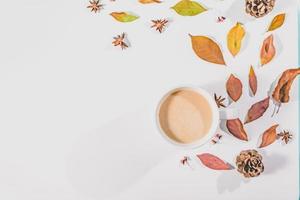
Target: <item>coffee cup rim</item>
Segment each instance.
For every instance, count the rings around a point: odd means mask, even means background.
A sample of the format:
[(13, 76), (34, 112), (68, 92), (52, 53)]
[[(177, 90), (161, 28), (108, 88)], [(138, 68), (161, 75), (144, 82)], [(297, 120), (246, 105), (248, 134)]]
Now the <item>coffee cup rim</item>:
[[(180, 86), (182, 87), (177, 87), (172, 89), (165, 93), (163, 97), (160, 99), (155, 113), (156, 123), (157, 126), (160, 134), (168, 143), (180, 148), (189, 149), (194, 149), (202, 146), (208, 142), (216, 133), (220, 117), (219, 111), (217, 105), (216, 105), (214, 100), (210, 94), (205, 90), (199, 87), (193, 86)], [(205, 98), (209, 104), (212, 112), (212, 119), (211, 126), (208, 132), (204, 137), (197, 140), (191, 143), (186, 143), (188, 144), (181, 143), (174, 140), (169, 137), (162, 128), (160, 123), (159, 116), (160, 110), (163, 103), (167, 98), (168, 97), (173, 93), (182, 90), (190, 90), (196, 92)]]

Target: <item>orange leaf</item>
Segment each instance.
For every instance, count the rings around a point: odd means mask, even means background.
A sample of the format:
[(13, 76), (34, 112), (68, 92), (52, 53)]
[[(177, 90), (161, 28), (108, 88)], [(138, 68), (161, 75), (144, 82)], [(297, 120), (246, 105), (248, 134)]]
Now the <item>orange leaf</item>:
[(120, 22), (131, 22), (136, 20), (140, 17), (127, 13), (128, 12), (112, 12), (110, 15), (115, 19)]
[(277, 137), (276, 129), (279, 125), (277, 124), (275, 125), (274, 125), (265, 131), (262, 135), (261, 140), (262, 140), (260, 145), (259, 148), (262, 148), (267, 146), (271, 144), (276, 141)]
[(267, 98), (252, 105), (250, 109), (248, 111), (247, 116), (244, 124), (249, 123), (261, 117), (265, 113), (269, 106), (269, 103), (270, 97), (267, 97)]
[(264, 65), (268, 63), (272, 60), (276, 53), (276, 50), (273, 43), (273, 35), (268, 36), (264, 41), (261, 49), (260, 55), (261, 65)]
[(226, 122), (226, 126), (228, 130), (232, 135), (241, 140), (248, 141), (248, 137), (246, 131), (245, 131), (242, 123), (240, 119), (233, 119), (231, 120), (227, 120)]
[(161, 3), (161, 1), (157, 0), (139, 0), (140, 3), (144, 4), (157, 3)]
[(225, 65), (225, 63), (222, 52), (219, 46), (214, 41), (209, 38), (205, 36), (194, 36), (190, 35), (192, 44), (192, 47), (197, 56), (205, 61), (217, 64)]
[(250, 90), (253, 96), (256, 94), (257, 90), (257, 78), (254, 70), (252, 66), (251, 66), (249, 74), (249, 84)]
[(234, 168), (229, 164), (225, 162), (216, 156), (213, 155), (208, 153), (204, 153), (204, 154), (197, 155), (197, 156), (203, 164), (207, 167), (211, 169), (218, 170), (230, 170)]
[(276, 16), (275, 16), (272, 21), (268, 29), (268, 31), (272, 31), (282, 26), (285, 20), (285, 14), (280, 14)]
[(227, 79), (226, 88), (227, 92), (231, 99), (236, 102), (237, 101), (238, 101), (242, 94), (242, 82), (232, 74), (231, 74), (228, 80)]

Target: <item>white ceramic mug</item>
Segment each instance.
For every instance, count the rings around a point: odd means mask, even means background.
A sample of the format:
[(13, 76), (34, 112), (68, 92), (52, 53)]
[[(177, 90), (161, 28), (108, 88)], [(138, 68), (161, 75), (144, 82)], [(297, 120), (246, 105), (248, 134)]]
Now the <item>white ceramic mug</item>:
[[(159, 102), (157, 107), (156, 114), (156, 121), (159, 131), (165, 140), (174, 145), (178, 147), (187, 148), (196, 148), (201, 146), (208, 142), (215, 135), (219, 125), (221, 119), (235, 119), (237, 116), (237, 111), (234, 109), (225, 109), (219, 110), (219, 109), (215, 101), (211, 95), (205, 90), (201, 88), (197, 87), (180, 87), (171, 90), (164, 95)], [(198, 93), (200, 96), (204, 97), (210, 107), (210, 109), (212, 113), (212, 118), (210, 127), (205, 136), (199, 139), (194, 142), (186, 144), (187, 143), (181, 143), (169, 137), (168, 135), (163, 129), (160, 123), (159, 115), (160, 111), (162, 105), (169, 96), (177, 91), (185, 91), (188, 90)]]

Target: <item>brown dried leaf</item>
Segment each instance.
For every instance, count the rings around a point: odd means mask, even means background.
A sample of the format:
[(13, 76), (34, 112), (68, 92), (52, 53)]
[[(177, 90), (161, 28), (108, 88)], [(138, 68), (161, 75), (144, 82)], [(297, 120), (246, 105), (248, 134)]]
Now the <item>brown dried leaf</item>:
[(242, 82), (236, 77), (235, 77), (232, 73), (227, 81), (226, 85), (226, 89), (229, 96), (232, 100), (236, 102), (237, 101), (238, 101), (242, 94)]
[(265, 131), (262, 135), (261, 140), (262, 140), (260, 145), (259, 148), (262, 148), (267, 146), (271, 144), (276, 141), (277, 137), (276, 129), (279, 125), (277, 124), (275, 125), (274, 125)]
[(225, 63), (222, 52), (220, 48), (217, 43), (216, 43), (211, 39), (205, 36), (194, 36), (190, 35), (192, 44), (192, 47), (197, 56), (205, 61), (217, 64), (225, 65)]
[(249, 74), (249, 84), (250, 90), (253, 96), (255, 96), (255, 95), (257, 91), (257, 78), (254, 70), (252, 66), (251, 66)]
[(285, 20), (285, 14), (283, 13), (284, 14), (280, 14), (274, 17), (268, 29), (268, 31), (272, 31), (282, 26)]
[(204, 153), (204, 154), (197, 155), (197, 156), (204, 165), (209, 168), (215, 170), (230, 170), (234, 168), (229, 164), (225, 162), (216, 156), (213, 155), (208, 153)]
[(272, 94), (272, 96), (273, 100), (279, 103), (287, 103), (289, 100), (289, 95), (292, 84), (297, 75), (300, 75), (300, 68), (295, 68), (297, 69), (289, 69), (283, 72)]
[(261, 117), (265, 113), (269, 106), (269, 103), (270, 97), (268, 97), (252, 105), (250, 109), (248, 111), (247, 116), (244, 124), (249, 123)]
[(276, 50), (273, 43), (273, 35), (268, 36), (264, 41), (261, 49), (260, 55), (261, 65), (264, 65), (268, 63), (272, 60), (276, 53)]
[(232, 135), (241, 140), (248, 141), (248, 137), (246, 131), (245, 131), (242, 123), (240, 119), (236, 118), (238, 119), (227, 120), (226, 122), (226, 126), (228, 130)]

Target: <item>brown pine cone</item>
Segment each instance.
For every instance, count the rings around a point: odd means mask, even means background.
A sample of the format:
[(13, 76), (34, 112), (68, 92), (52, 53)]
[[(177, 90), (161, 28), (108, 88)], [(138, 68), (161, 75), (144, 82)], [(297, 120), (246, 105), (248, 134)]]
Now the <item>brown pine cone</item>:
[(273, 9), (275, 5), (275, 0), (246, 0), (246, 13), (250, 14), (250, 15), (255, 17), (258, 18), (262, 17), (266, 15), (273, 10)]
[(242, 173), (246, 178), (259, 176), (264, 170), (264, 166), (262, 162), (262, 156), (255, 150), (245, 150), (247, 151), (243, 151), (237, 156), (236, 161), (237, 168), (238, 172)]

